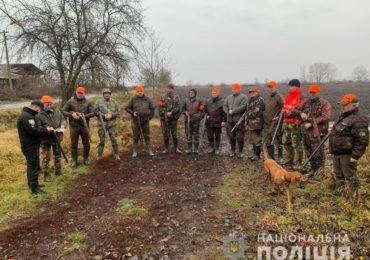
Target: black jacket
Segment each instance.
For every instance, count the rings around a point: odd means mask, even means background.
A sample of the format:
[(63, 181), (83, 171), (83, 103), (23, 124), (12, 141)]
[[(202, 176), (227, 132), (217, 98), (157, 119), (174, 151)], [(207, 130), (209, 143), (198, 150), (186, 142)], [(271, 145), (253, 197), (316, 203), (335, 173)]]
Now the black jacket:
[(215, 127), (220, 128), (222, 122), (226, 122), (227, 120), (227, 116), (223, 109), (224, 100), (220, 97), (216, 97), (218, 98), (210, 98), (206, 101), (205, 106), (206, 115), (210, 117), (207, 120), (207, 126), (210, 127)]
[(41, 141), (42, 137), (47, 135), (48, 131), (43, 127), (41, 125), (36, 118), (37, 112), (28, 107), (24, 107), (22, 112), (17, 121), (17, 126), (22, 152), (25, 152), (32, 149), (39, 148)]

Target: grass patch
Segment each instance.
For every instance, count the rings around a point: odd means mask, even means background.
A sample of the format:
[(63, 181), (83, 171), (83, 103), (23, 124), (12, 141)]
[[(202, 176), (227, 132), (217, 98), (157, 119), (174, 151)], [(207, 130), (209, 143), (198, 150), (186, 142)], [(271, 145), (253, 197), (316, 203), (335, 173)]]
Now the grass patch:
[(73, 232), (68, 235), (68, 239), (71, 244), (71, 245), (66, 248), (66, 252), (69, 254), (71, 254), (75, 253), (79, 251), (84, 251), (86, 248), (85, 242), (86, 240), (86, 235), (83, 233), (79, 231), (75, 231), (77, 232)]
[(123, 198), (125, 199), (120, 200), (118, 204), (119, 207), (118, 207), (116, 211), (120, 214), (124, 215), (141, 216), (145, 215), (148, 213), (147, 209), (141, 207), (135, 206), (136, 202), (134, 199), (127, 198)]

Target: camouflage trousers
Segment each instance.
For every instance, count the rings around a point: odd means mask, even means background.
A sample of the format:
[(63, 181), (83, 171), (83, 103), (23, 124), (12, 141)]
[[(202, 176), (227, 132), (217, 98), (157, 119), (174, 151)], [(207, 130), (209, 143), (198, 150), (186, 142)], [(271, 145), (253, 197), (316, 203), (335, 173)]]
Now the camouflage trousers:
[[(114, 154), (118, 154), (119, 152), (118, 144), (117, 139), (117, 129), (116, 125), (111, 125), (113, 126), (106, 126), (106, 128), (107, 134), (108, 134), (111, 141), (112, 146)], [(105, 141), (107, 137), (103, 129), (103, 127), (99, 127), (98, 132), (98, 133), (100, 140), (98, 146), (98, 154), (100, 157), (103, 153), (105, 144)]]
[[(310, 160), (311, 170), (314, 176), (317, 180), (321, 180), (324, 178), (325, 174), (324, 170), (325, 164), (325, 146), (323, 145), (315, 154)], [(307, 132), (306, 133), (303, 129), (302, 133), (304, 148), (307, 155), (309, 157), (319, 144), (319, 138), (313, 136), (313, 131)]]
[(303, 146), (301, 133), (300, 129), (297, 124), (293, 123), (284, 123), (283, 128), (282, 145), (283, 143), (284, 164), (291, 165), (295, 162), (298, 167), (301, 163), (302, 165), (303, 155)]
[(51, 144), (41, 144), (42, 165), (42, 169), (44, 173), (49, 173), (50, 167), (49, 169), (49, 165), (51, 158), (51, 150), (53, 151), (54, 161), (54, 167), (56, 172), (61, 170), (61, 152), (57, 144), (55, 143)]
[(171, 136), (174, 141), (177, 140), (177, 120), (166, 119), (168, 120), (161, 119), (161, 125), (162, 129), (163, 139), (166, 144), (169, 142)]
[(199, 136), (200, 124), (200, 120), (195, 120), (197, 121), (190, 121), (190, 125), (186, 120), (185, 124), (185, 128), (187, 140), (187, 143), (190, 144), (194, 143), (195, 144), (199, 144)]
[(271, 158), (275, 159), (275, 153), (276, 149), (278, 151), (278, 155), (277, 159), (281, 159), (283, 147), (282, 142), (282, 137), (283, 133), (282, 129), (282, 125), (281, 123), (278, 131), (277, 131), (275, 139), (273, 144), (270, 143), (272, 143), (273, 135), (276, 129), (276, 124), (275, 127), (271, 129), (271, 127), (272, 123), (270, 121), (269, 123), (265, 123), (263, 133), (263, 142), (265, 143), (267, 150), (268, 153)]
[(255, 146), (262, 146), (262, 130), (250, 130), (250, 128), (247, 132), (249, 143)]

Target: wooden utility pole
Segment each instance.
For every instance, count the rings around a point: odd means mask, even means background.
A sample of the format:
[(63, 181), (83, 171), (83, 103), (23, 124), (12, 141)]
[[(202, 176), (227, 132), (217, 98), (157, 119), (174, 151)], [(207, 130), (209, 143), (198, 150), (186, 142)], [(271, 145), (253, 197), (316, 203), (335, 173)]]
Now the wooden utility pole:
[(9, 83), (9, 87), (12, 92), (14, 90), (11, 76), (11, 70), (9, 60), (8, 50), (7, 46), (7, 42), (6, 33), (7, 33), (9, 32), (3, 31), (4, 39), (4, 45), (6, 57), (7, 67), (7, 71)]

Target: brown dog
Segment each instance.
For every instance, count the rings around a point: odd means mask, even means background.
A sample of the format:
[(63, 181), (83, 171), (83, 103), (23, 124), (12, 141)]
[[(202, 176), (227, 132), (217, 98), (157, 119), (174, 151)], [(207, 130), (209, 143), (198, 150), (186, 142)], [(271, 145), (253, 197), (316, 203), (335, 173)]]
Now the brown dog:
[(297, 171), (292, 172), (288, 172), (273, 159), (269, 159), (267, 153), (264, 148), (264, 166), (266, 173), (266, 180), (270, 180), (273, 184), (273, 192), (278, 193), (281, 187), (285, 187), (287, 192), (288, 210), (290, 213), (292, 210), (292, 197), (290, 188), (290, 184), (295, 184), (301, 181), (307, 181), (308, 177), (304, 175)]
[(132, 132), (125, 132), (121, 134), (121, 140), (122, 146), (126, 146), (130, 141), (131, 139), (132, 141), (133, 136)]

